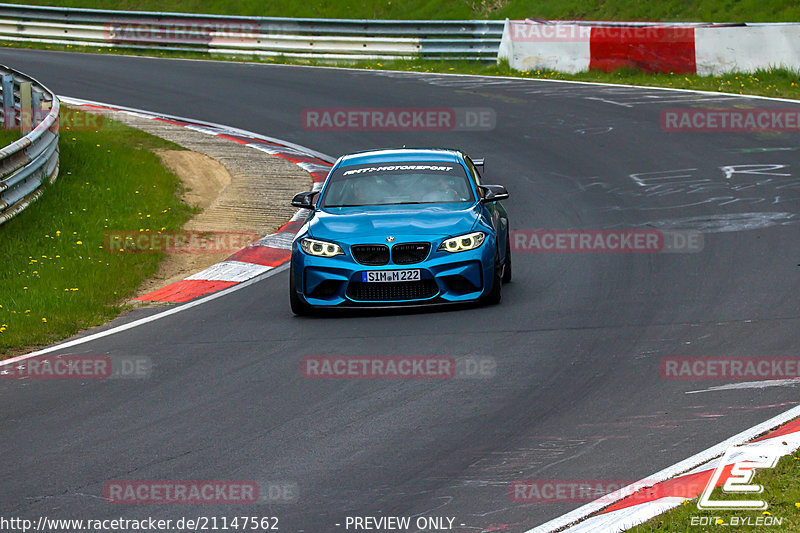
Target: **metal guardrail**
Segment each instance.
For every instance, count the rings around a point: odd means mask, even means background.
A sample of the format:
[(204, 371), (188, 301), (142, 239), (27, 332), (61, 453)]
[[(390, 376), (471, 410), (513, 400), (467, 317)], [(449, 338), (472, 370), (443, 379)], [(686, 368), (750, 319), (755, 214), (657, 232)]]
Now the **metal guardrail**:
[(32, 78), (0, 64), (0, 74), (3, 106), (2, 110), (3, 128), (9, 130), (19, 127), (24, 137), (0, 149), (0, 225), (15, 216), (42, 194), (42, 184), (56, 180), (59, 167), (59, 101), (55, 94)]
[(0, 39), (115, 48), (203, 52), (232, 55), (248, 55), (330, 60), (388, 59), (422, 57), (473, 60), (496, 60), (505, 21), (434, 21), (327, 19), (231, 16), (151, 12), (138, 12), (0, 4)]

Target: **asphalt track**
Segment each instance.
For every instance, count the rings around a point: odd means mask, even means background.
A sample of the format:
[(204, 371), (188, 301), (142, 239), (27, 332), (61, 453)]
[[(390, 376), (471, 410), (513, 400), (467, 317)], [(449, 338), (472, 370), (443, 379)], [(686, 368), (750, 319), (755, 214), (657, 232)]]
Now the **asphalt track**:
[[(74, 54), (3, 49), (0, 61), (34, 76), (57, 93), (222, 123), (289, 140), (335, 156), (352, 150), (405, 144), (461, 147), (474, 156), (485, 156), (487, 181), (505, 184), (512, 195), (506, 204), (514, 229), (655, 227), (706, 230), (704, 251), (692, 254), (515, 254), (514, 282), (506, 287), (501, 306), (442, 312), (336, 318), (294, 318), (288, 309), (286, 272), (184, 312), (67, 350), (71, 354), (144, 355), (155, 361), (154, 375), (144, 380), (69, 381), (0, 381), (0, 516), (78, 518), (276, 515), (283, 531), (331, 532), (349, 515), (455, 516), (456, 531), (480, 531), (498, 527), (519, 533), (578, 506), (577, 502), (527, 504), (510, 501), (508, 484), (515, 479), (635, 480), (648, 475), (798, 404), (797, 389), (788, 386), (747, 388), (685, 394), (721, 383), (662, 380), (658, 362), (668, 356), (796, 356), (800, 329), (798, 306), (800, 173), (797, 134), (667, 133), (659, 127), (661, 110), (687, 106), (790, 107), (790, 103), (587, 85)], [(298, 484), (300, 499), (284, 505), (110, 505), (102, 499), (104, 483), (118, 479), (287, 481)], [(474, 355), (495, 357), (498, 372), (492, 379), (414, 380), (307, 380), (299, 372), (303, 356), (334, 355)], [(314, 132), (300, 127), (302, 109), (322, 107), (492, 107), (498, 122), (493, 131), (431, 132)], [(642, 186), (630, 174), (679, 170), (669, 187)], [(770, 174), (724, 174), (720, 166), (787, 164)]]

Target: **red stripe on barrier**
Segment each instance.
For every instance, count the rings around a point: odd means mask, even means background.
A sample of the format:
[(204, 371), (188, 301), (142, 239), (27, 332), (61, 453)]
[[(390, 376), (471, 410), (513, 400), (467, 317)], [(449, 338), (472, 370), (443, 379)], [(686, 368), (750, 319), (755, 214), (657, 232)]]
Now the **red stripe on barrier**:
[(159, 121), (170, 124), (182, 127), (186, 127), (189, 123), (177, 121), (160, 117), (152, 117), (153, 120)]
[(290, 259), (291, 252), (290, 250), (274, 248), (267, 246), (249, 246), (232, 255), (226, 260), (233, 261), (237, 261), (273, 267), (277, 267)]
[(311, 176), (314, 183), (325, 182), (323, 181), (327, 178), (328, 172), (324, 171), (314, 171), (309, 173)]
[(597, 69), (610, 72), (620, 68), (630, 67), (650, 72), (696, 73), (694, 28), (688, 27), (593, 27), (591, 31), (590, 46), (590, 69)]
[[(605, 513), (627, 508), (646, 503), (667, 497), (678, 497), (692, 499), (697, 498), (704, 490), (714, 470), (710, 469), (688, 475), (685, 475), (662, 482), (631, 495), (617, 502), (603, 511)], [(715, 486), (721, 486), (728, 478), (733, 465), (727, 465)]]
[(224, 281), (196, 280), (181, 280), (139, 297), (135, 300), (146, 301), (151, 301), (175, 303), (182, 303), (207, 294), (213, 293), (237, 284), (236, 282)]
[(293, 163), (303, 163), (326, 164), (330, 164), (313, 156), (305, 156), (286, 153), (288, 154), (275, 154)]
[(800, 419), (797, 419), (761, 437), (754, 440), (753, 442), (756, 442), (775, 437), (781, 436), (800, 431)]
[(284, 147), (284, 146), (278, 143), (258, 138), (254, 138), (253, 141), (258, 143), (267, 144), (271, 146), (278, 147)]
[[(680, 476), (660, 483), (640, 491), (617, 502), (602, 512), (606, 513), (657, 500), (666, 497), (681, 497), (691, 499), (698, 498), (705, 488), (714, 470), (710, 469), (688, 475)], [(797, 419), (751, 442), (756, 442), (789, 434), (800, 431), (800, 419)], [(733, 465), (726, 465), (721, 476), (715, 486), (719, 487), (728, 479)]]
[(290, 233), (295, 234), (305, 222), (302, 220), (293, 220), (295, 221), (290, 221), (286, 223), (276, 230), (275, 233)]
[(216, 136), (222, 138), (236, 142), (240, 144), (245, 145), (249, 144), (249, 141), (244, 140), (231, 136), (224, 134), (216, 134)]

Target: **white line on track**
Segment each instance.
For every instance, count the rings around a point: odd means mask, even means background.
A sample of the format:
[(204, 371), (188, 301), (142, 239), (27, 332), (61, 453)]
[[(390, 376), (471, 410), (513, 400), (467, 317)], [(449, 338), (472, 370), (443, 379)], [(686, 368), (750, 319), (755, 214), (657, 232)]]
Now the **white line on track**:
[[(192, 125), (206, 126), (236, 135), (263, 140), (279, 144), (293, 149), (301, 153), (312, 155), (324, 161), (334, 162), (335, 158), (312, 149), (298, 144), (234, 127), (216, 123), (158, 112), (127, 107), (110, 103), (106, 103), (65, 96), (58, 96), (61, 101), (69, 105), (90, 105), (103, 106), (140, 115), (145, 118), (160, 117), (189, 123), (188, 129)], [(194, 127), (196, 131), (213, 134), (212, 131)]]
[(206, 296), (153, 315), (103, 331), (51, 346), (34, 352), (0, 361), (0, 367), (45, 354), (82, 344), (140, 326), (181, 312), (203, 304), (241, 289), (288, 269), (287, 263), (246, 281)]
[[(241, 61), (231, 63), (246, 66), (255, 66), (269, 68), (285, 68), (331, 70), (364, 73), (375, 75), (385, 75), (386, 73), (399, 74), (409, 77), (424, 77), (437, 76), (457, 78), (471, 78), (497, 80), (526, 81), (536, 83), (567, 84), (616, 88), (627, 88), (645, 91), (668, 91), (704, 95), (728, 96), (738, 98), (748, 98), (800, 104), (800, 100), (774, 97), (701, 90), (641, 85), (619, 84), (603, 82), (580, 81), (537, 78), (527, 78), (512, 76), (497, 76), (473, 74), (447, 73), (429, 73), (405, 71), (377, 70), (346, 67), (337, 67), (310, 65), (268, 64), (266, 63)], [(132, 55), (117, 56), (120, 58), (128, 58), (143, 59), (155, 61), (175, 61), (218, 63), (222, 60), (179, 58), (161, 58), (144, 55)], [(80, 52), (60, 52), (71, 54)], [(126, 109), (118, 105), (119, 109)], [(198, 123), (201, 121), (192, 121)]]
[(739, 382), (715, 386), (700, 390), (688, 391), (684, 394), (693, 394), (726, 390), (751, 389), (761, 389), (770, 387), (785, 386), (791, 386), (800, 385), (800, 378), (793, 378), (791, 379), (782, 379), (757, 381)]
[(578, 508), (568, 513), (525, 532), (526, 533), (552, 533), (580, 521), (631, 494), (638, 488), (651, 486), (686, 472), (722, 455), (728, 448), (744, 444), (772, 429), (782, 425), (800, 416), (800, 405), (746, 430), (686, 459), (664, 469), (635, 483)]

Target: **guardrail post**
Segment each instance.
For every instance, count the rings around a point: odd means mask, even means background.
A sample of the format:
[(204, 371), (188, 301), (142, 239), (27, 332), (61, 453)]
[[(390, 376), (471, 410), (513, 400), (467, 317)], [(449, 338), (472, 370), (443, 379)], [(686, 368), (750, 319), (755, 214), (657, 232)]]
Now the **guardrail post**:
[(19, 106), (20, 126), (20, 131), (23, 136), (31, 132), (33, 128), (32, 103), (32, 86), (31, 82), (20, 82), (20, 102)]
[(11, 130), (16, 128), (16, 116), (14, 104), (14, 89), (13, 74), (3, 74), (1, 79), (2, 87), (3, 127), (4, 130)]
[(42, 105), (43, 95), (41, 91), (36, 88), (32, 88), (31, 113), (32, 119), (34, 125), (38, 124), (44, 118), (42, 114)]

